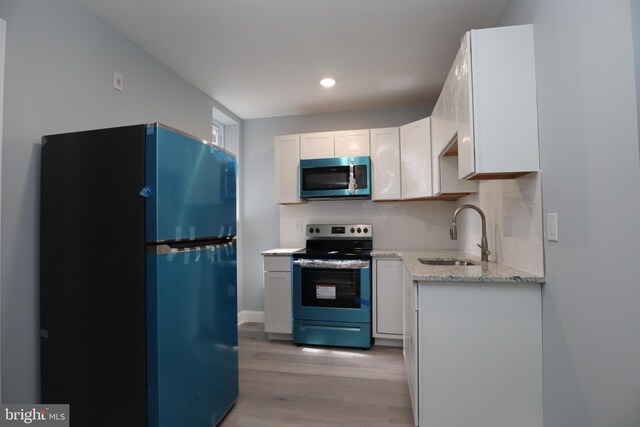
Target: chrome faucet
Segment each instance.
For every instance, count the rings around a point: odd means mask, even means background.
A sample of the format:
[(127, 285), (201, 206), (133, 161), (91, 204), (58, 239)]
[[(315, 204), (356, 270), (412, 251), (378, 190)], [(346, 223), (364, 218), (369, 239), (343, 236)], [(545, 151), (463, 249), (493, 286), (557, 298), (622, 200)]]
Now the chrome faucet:
[(480, 214), (482, 223), (482, 235), (481, 242), (478, 246), (481, 250), (481, 262), (489, 262), (488, 257), (491, 253), (488, 248), (488, 242), (486, 234), (486, 219), (484, 214), (481, 209), (474, 205), (467, 204), (462, 206), (455, 211), (454, 215), (454, 219), (451, 227), (449, 232), (451, 240), (457, 240), (457, 231), (456, 220), (458, 213), (464, 209), (472, 209), (476, 211)]

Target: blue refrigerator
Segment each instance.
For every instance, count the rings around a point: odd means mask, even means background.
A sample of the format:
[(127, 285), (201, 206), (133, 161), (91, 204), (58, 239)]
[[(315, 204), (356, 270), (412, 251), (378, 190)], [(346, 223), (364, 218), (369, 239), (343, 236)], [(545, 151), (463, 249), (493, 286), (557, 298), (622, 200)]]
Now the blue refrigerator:
[(41, 340), (41, 403), (70, 403), (72, 424), (97, 426), (206, 427), (217, 425), (238, 398), (236, 244), (236, 187), (237, 163), (233, 155), (215, 146), (158, 123), (45, 136), (41, 152), (41, 284), (40, 288)]

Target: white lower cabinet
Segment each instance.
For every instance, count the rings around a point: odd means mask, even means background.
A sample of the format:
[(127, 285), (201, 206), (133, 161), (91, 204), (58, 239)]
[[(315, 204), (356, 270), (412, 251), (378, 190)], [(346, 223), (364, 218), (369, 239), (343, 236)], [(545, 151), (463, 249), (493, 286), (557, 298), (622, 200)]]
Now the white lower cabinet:
[(417, 294), (417, 286), (407, 269), (403, 265), (402, 272), (402, 285), (403, 325), (403, 352), (408, 382), (409, 393), (411, 402), (414, 424), (419, 426), (419, 401), (418, 378), (418, 359), (419, 355), (418, 340), (418, 329)]
[(291, 256), (263, 256), (264, 274), (264, 327), (266, 333), (288, 334), (292, 334), (292, 287)]
[(402, 339), (403, 330), (402, 315), (402, 261), (397, 259), (375, 259), (373, 273), (374, 310), (373, 315), (373, 334), (374, 338), (379, 338)]
[(404, 276), (404, 348), (410, 392), (416, 425), (429, 426), (469, 426), (480, 427), (513, 426), (542, 427), (542, 355), (541, 284), (444, 282), (417, 283)]

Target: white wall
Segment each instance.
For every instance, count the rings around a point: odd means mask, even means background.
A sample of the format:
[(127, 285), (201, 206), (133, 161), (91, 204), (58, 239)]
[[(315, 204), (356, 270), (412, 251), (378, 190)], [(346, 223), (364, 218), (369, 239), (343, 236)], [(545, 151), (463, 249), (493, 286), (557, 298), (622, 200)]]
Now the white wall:
[[(4, 75), (6, 28), (6, 21), (0, 19), (0, 197), (1, 195), (1, 187), (2, 181), (1, 176), (2, 150), (3, 116), (4, 94)], [(2, 350), (1, 339), (0, 340), (0, 385), (2, 384), (2, 367), (1, 358)], [(1, 330), (1, 308), (2, 304), (1, 291), (0, 293), (0, 332)], [(2, 254), (1, 247), (1, 226), (0, 229), (0, 259)], [(0, 402), (2, 402), (2, 387), (0, 386)], [(0, 219), (1, 217), (1, 196), (0, 198)], [(1, 262), (0, 264), (0, 278), (1, 276)]]
[(534, 23), (536, 70), (544, 213), (559, 213), (559, 242), (544, 241), (546, 283), (543, 288), (544, 423), (546, 427), (636, 427), (640, 425), (640, 280), (638, 274), (640, 231), (640, 174), (635, 72), (629, 0), (511, 0), (500, 21), (501, 25)]
[[(237, 250), (237, 273), (238, 311), (241, 311), (243, 294), (243, 242), (242, 238), (243, 234), (242, 212), (243, 206), (241, 195), (237, 199), (237, 225), (236, 229), (237, 234), (236, 238)], [(239, 168), (242, 168), (242, 155), (241, 150), (242, 146), (241, 141), (242, 136), (241, 129), (241, 123), (236, 124), (229, 124), (225, 125), (225, 148), (236, 154)], [(237, 180), (237, 185), (240, 190), (242, 185), (241, 180), (241, 174), (239, 169)]]
[[(7, 22), (4, 128), (2, 158), (2, 266), (1, 272), (2, 292), (2, 396), (5, 402), (27, 403), (39, 401), (39, 250), (38, 239), (40, 142), (42, 135), (77, 130), (159, 121), (206, 139), (211, 140), (211, 114), (215, 101), (189, 84), (104, 22), (73, 0), (4, 1), (0, 2), (0, 14)], [(111, 89), (115, 69), (124, 75), (124, 93)]]
[[(472, 204), (480, 207), (485, 214), (487, 223), (487, 236), (491, 253), (490, 260), (495, 261), (536, 274), (544, 275), (544, 262), (543, 257), (541, 187), (540, 174), (536, 173), (512, 180), (481, 181), (478, 193), (460, 199), (457, 205)], [(477, 245), (481, 242), (481, 218), (474, 210), (462, 210), (458, 216), (458, 249), (480, 256), (480, 249)]]
[(280, 247), (280, 207), (273, 203), (273, 136), (320, 131), (363, 129), (398, 126), (429, 116), (432, 107), (384, 109), (277, 117), (243, 121), (242, 171), (244, 246), (244, 286), (243, 309), (251, 311), (263, 311), (262, 270), (260, 251)]

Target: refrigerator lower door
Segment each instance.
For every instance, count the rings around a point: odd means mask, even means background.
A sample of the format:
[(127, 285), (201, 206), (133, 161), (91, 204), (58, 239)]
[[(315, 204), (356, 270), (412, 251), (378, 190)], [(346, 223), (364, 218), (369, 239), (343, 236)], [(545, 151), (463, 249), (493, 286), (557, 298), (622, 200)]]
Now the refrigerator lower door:
[(234, 403), (238, 395), (236, 249), (234, 243), (217, 246), (172, 250), (168, 253), (148, 254), (147, 320), (148, 338), (148, 418), (150, 427), (210, 427), (218, 423)]
[(218, 148), (174, 130), (156, 124), (147, 126), (146, 149), (146, 186), (142, 192), (147, 198), (146, 209), (146, 236), (148, 242), (175, 241), (230, 237), (236, 235), (236, 182), (237, 164), (234, 156)]

